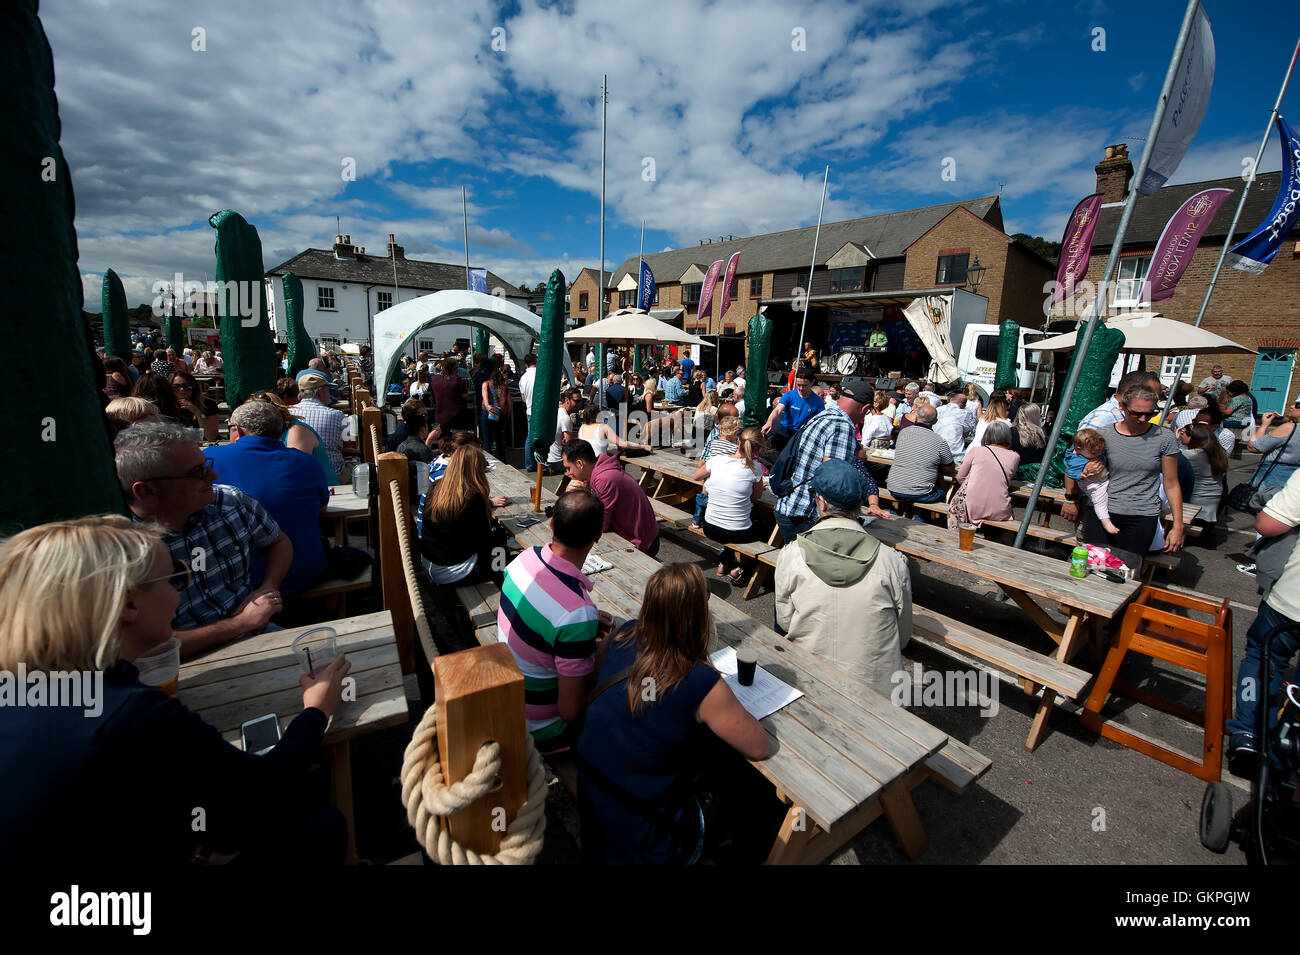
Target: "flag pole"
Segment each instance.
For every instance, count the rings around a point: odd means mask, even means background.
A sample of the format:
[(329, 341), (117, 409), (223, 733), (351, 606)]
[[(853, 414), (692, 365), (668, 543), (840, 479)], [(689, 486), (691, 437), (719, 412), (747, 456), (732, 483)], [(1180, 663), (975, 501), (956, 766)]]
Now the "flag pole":
[(466, 192), (464, 185), (461, 186), (462, 195), (462, 203), (464, 234), (466, 290), (473, 288), (470, 279), (470, 261), (468, 239), (467, 210)]
[(1062, 400), (1046, 445), (1047, 450), (1025, 507), (1025, 513), (1013, 544), (1017, 548), (1022, 547), (1058, 443), (1060, 439), (1068, 408), (1083, 367), (1091, 340), (1098, 326), (1107, 291), (1118, 262), (1124, 238), (1136, 204), (1139, 185), (1143, 180), (1151, 161), (1154, 145), (1170, 99), (1175, 78), (1199, 5), (1199, 0), (1189, 1), (1158, 102), (1152, 118), (1139, 166), (1130, 182), (1122, 213), (1109, 253), (1097, 296), (1090, 309), (1089, 317), (1077, 340), (1075, 357), (1062, 393)]
[(825, 168), (822, 196), (814, 242), (808, 287), (805, 298), (803, 318), (799, 338), (796, 344), (793, 366), (796, 372), (803, 345), (807, 319), (811, 301), (813, 277), (819, 240), (820, 228), (822, 223), (829, 171), (829, 164)]
[[(1257, 174), (1256, 171), (1273, 130), (1286, 91), (1300, 52), (1300, 37), (1296, 46), (1262, 137), (1251, 170), (1251, 175), (1245, 182), (1236, 211), (1224, 240), (1222, 249), (1208, 285), (1194, 325), (1200, 327), (1226, 257), (1232, 246), (1232, 241), (1249, 192)], [(1176, 387), (1184, 372), (1188, 356), (1179, 356), (1174, 377), (1160, 419), (1163, 425), (1168, 423)]]
[[(644, 246), (645, 218), (642, 222), (637, 277), (637, 306), (640, 307), (640, 298), (642, 291), (642, 280), (644, 256)], [(641, 359), (640, 344), (633, 344), (634, 354), (634, 372), (639, 370)], [(649, 313), (649, 307), (651, 303), (647, 300), (645, 311)]]

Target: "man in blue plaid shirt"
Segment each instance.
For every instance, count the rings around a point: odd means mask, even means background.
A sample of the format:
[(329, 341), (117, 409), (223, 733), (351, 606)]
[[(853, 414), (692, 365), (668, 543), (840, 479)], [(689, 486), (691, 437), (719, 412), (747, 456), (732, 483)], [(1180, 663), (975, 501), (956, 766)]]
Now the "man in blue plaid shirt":
[[(804, 424), (796, 436), (799, 443), (791, 473), (794, 488), (789, 495), (778, 500), (775, 509), (775, 519), (787, 544), (792, 543), (799, 534), (809, 530), (819, 518), (810, 478), (823, 461), (837, 459), (852, 463), (857, 447), (857, 430), (861, 427), (866, 407), (872, 403), (874, 387), (862, 378), (845, 378), (840, 385), (840, 397), (837, 404), (815, 415)], [(877, 505), (867, 511), (880, 517), (887, 516)]]
[[(200, 449), (201, 432), (173, 424), (142, 422), (122, 431), (115, 440), (117, 474), (135, 520), (159, 523), (173, 559), (188, 568), (188, 582), (171, 623), (175, 635), (182, 640), (181, 654), (187, 656), (267, 628), (271, 618), (283, 608), (279, 588), (292, 564), (293, 548), (290, 539), (256, 500), (233, 486), (213, 486), (218, 475)], [(152, 608), (139, 606), (138, 611), (147, 614)]]

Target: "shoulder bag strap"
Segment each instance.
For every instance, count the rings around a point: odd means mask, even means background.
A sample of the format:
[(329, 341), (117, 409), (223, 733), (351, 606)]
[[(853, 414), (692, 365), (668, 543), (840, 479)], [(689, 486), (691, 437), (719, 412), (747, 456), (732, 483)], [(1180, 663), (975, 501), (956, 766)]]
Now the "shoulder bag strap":
[(1008, 483), (1010, 483), (1010, 479), (1003, 465), (992, 446), (988, 446), (987, 448), (995, 460)]
[[(1263, 459), (1259, 464), (1255, 473), (1251, 481), (1252, 486), (1259, 487), (1271, 472), (1280, 460), (1291, 440), (1295, 435), (1297, 427), (1293, 422), (1292, 430), (1284, 443), (1275, 450), (1273, 458), (1268, 467), (1261, 476), (1260, 471), (1263, 467)], [(1258, 481), (1254, 479), (1258, 477)]]

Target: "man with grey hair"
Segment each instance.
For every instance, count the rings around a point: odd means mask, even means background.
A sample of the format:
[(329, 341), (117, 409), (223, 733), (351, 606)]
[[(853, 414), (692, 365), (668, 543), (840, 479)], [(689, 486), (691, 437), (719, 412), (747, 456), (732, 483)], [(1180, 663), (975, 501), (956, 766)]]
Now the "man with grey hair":
[[(291, 595), (307, 588), (324, 575), (327, 568), (327, 554), (322, 539), (320, 519), (330, 500), (323, 467), (312, 455), (286, 446), (281, 440), (284, 430), (283, 416), (276, 406), (266, 401), (249, 401), (235, 409), (230, 418), (230, 444), (210, 448), (209, 453), (225, 484), (235, 487), (256, 499), (288, 536), (293, 546), (293, 563), (279, 588), (282, 594)], [(253, 574), (256, 581), (261, 569), (260, 554), (253, 554)]]
[(934, 503), (943, 499), (945, 492), (940, 475), (953, 476), (956, 470), (952, 452), (947, 442), (932, 430), (937, 420), (937, 412), (932, 406), (923, 405), (916, 409), (916, 420), (914, 424), (901, 430), (896, 440), (894, 461), (889, 473), (887, 484), (888, 490), (897, 500), (921, 503)]
[(331, 404), (340, 400), (339, 386), (331, 375), (327, 364), (323, 358), (317, 357), (309, 360), (308, 365), (309, 369), (319, 372), (327, 381), (330, 393), (329, 403)]
[(328, 379), (322, 372), (310, 368), (298, 374), (296, 381), (299, 388), (299, 402), (289, 408), (291, 413), (307, 423), (316, 431), (334, 469), (341, 481), (346, 481), (344, 451), (356, 453), (356, 445), (350, 442), (345, 443), (342, 438), (344, 416), (342, 412), (329, 406), (330, 396)]
[[(279, 588), (293, 562), (293, 544), (258, 501), (233, 486), (213, 486), (218, 476), (212, 458), (203, 455), (200, 431), (166, 423), (138, 423), (120, 432), (114, 442), (118, 478), (134, 520), (158, 523), (172, 557), (189, 569), (189, 580), (172, 621), (173, 634), (182, 640), (181, 654), (187, 656), (264, 629), (283, 606)], [(265, 570), (259, 583), (252, 576), (253, 551), (261, 551)]]

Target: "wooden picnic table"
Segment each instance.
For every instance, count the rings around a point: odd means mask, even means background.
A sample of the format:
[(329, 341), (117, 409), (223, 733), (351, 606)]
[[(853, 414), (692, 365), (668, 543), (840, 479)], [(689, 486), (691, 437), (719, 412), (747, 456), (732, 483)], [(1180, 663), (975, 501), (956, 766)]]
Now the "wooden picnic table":
[[(728, 646), (753, 648), (765, 669), (806, 693), (804, 697), (761, 721), (772, 742), (772, 756), (751, 764), (769, 781), (789, 808), (767, 861), (811, 864), (822, 861), (883, 814), (909, 857), (923, 850), (927, 839), (910, 791), (935, 773), (926, 762), (951, 743), (946, 734), (845, 675), (819, 657), (780, 636), (713, 594), (709, 601), (716, 629), (709, 652)], [(614, 533), (605, 533), (591, 551), (614, 566), (593, 576), (593, 598), (600, 608), (626, 620), (638, 616), (646, 582), (662, 565)], [(523, 546), (546, 546), (551, 534), (544, 523), (522, 528), (508, 513), (503, 520)], [(494, 493), (507, 493), (527, 479), (513, 469), (499, 467), (488, 475)]]
[[(640, 486), (655, 500), (680, 501), (692, 496), (704, 488), (704, 482), (695, 480), (694, 476), (700, 463), (693, 450), (685, 453), (670, 451), (656, 451), (647, 455), (622, 457), (623, 461), (634, 465), (642, 470)], [(766, 486), (759, 503), (774, 508), (777, 499)], [(689, 485), (690, 489), (684, 489), (682, 485)]]
[[(959, 550), (957, 531), (905, 519), (888, 520), (876, 518), (867, 526), (867, 532), (908, 556), (953, 568), (971, 577), (996, 583), (1058, 647), (1052, 658), (1068, 665), (1103, 621), (1115, 619), (1142, 586), (1135, 580), (1116, 583), (1091, 575), (1081, 579), (1069, 575), (1069, 562), (977, 537), (970, 553)], [(1046, 685), (1025, 746), (1032, 750), (1039, 742), (1056, 699), (1056, 692)], [(1037, 601), (1055, 603), (1067, 619), (1064, 625), (1054, 621)], [(1039, 688), (1022, 679), (1021, 686), (1032, 695)]]
[(322, 743), (330, 749), (333, 801), (347, 819), (349, 831), (348, 860), (355, 861), (355, 830), (349, 743), (355, 737), (408, 721), (409, 713), (390, 612), (384, 611), (286, 630), (279, 630), (244, 638), (184, 662), (180, 669), (179, 700), (236, 746), (242, 747), (241, 725), (248, 720), (274, 712), (280, 719), (282, 729), (302, 711), (301, 669), (290, 645), (299, 634), (319, 626), (329, 626), (337, 632), (337, 646), (353, 664), (349, 677), (355, 684), (328, 724)]
[(331, 488), (331, 493), (321, 522), (333, 530), (335, 541), (340, 546), (345, 546), (347, 542), (346, 526), (348, 521), (368, 517), (369, 513), (369, 500), (357, 495), (351, 485), (336, 485)]

